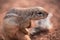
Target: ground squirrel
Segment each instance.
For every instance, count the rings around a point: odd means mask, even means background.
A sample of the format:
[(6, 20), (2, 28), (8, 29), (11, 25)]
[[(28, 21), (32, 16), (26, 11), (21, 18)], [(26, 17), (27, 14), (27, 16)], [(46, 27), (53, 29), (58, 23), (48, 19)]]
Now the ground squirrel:
[[(31, 26), (31, 20), (39, 20), (39, 19), (43, 19), (46, 18), (48, 16), (48, 13), (43, 8), (40, 7), (31, 7), (31, 8), (12, 8), (9, 10), (6, 13), (5, 17), (4, 18), (3, 24), (4, 26), (3, 27), (4, 28), (4, 32), (7, 32), (5, 33), (6, 35), (11, 38), (11, 40), (15, 40), (15, 39), (12, 39), (12, 38), (18, 38), (14, 36), (16, 35), (16, 33), (21, 32), (25, 34), (28, 34), (28, 31), (26, 30), (26, 28), (29, 28)], [(16, 39), (16, 40), (18, 40), (18, 39)], [(10, 40), (10, 39), (9, 40)]]

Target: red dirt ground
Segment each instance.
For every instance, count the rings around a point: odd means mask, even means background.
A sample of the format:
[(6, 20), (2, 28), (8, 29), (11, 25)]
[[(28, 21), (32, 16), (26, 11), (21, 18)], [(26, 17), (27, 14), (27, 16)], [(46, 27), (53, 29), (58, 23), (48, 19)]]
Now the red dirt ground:
[(11, 8), (16, 7), (31, 7), (40, 6), (44, 8), (49, 12), (53, 14), (53, 18), (52, 16), (51, 21), (53, 25), (53, 31), (52, 29), (50, 33), (49, 31), (49, 33), (44, 35), (40, 35), (34, 39), (32, 40), (60, 40), (60, 0), (0, 0), (0, 31), (2, 28), (2, 23), (3, 25), (2, 21), (3, 23), (3, 18), (5, 14), (6, 11)]

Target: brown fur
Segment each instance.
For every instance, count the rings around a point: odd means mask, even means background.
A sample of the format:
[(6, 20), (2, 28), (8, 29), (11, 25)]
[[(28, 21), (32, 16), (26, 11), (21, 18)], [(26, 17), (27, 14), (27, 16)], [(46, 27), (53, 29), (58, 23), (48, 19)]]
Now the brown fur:
[(48, 13), (46, 11), (39, 7), (36, 7), (32, 8), (19, 8), (21, 9), (16, 8), (18, 9), (14, 8), (9, 10), (4, 18), (4, 22), (3, 23), (4, 27), (3, 25), (3, 32), (5, 39), (3, 40), (31, 40), (29, 36), (29, 33), (26, 29), (30, 27), (31, 27), (31, 20), (37, 20), (42, 19), (47, 17)]

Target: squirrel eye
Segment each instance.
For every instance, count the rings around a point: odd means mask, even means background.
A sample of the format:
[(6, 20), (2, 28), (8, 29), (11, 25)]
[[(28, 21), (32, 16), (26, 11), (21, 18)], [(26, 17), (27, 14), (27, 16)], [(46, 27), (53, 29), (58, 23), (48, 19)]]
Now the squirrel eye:
[(40, 12), (36, 14), (39, 16), (43, 16), (43, 13)]
[(43, 13), (39, 12), (38, 15), (39, 13), (39, 15)]

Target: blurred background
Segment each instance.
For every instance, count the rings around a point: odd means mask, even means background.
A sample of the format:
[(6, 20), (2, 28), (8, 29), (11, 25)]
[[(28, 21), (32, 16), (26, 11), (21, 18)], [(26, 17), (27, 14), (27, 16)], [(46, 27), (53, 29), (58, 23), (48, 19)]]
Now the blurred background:
[(53, 30), (51, 30), (51, 32), (45, 35), (40, 36), (42, 35), (37, 36), (39, 37), (34, 38), (34, 40), (60, 40), (60, 0), (0, 0), (0, 31), (2, 28), (2, 23), (3, 25), (2, 21), (3, 23), (3, 18), (5, 14), (5, 12), (11, 8), (16, 7), (21, 7), (25, 8), (30, 7), (36, 7), (37, 6), (42, 7), (48, 11), (48, 12), (53, 14), (53, 18), (52, 16), (51, 21), (53, 25)]

